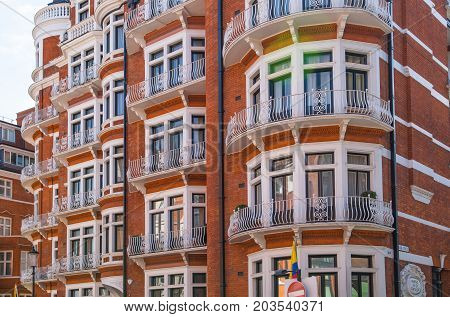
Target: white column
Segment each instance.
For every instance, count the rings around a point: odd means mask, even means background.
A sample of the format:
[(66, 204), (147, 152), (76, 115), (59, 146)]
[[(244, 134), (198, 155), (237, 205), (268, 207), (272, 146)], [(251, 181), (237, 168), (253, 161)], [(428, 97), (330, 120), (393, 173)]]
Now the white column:
[(293, 97), (292, 97), (291, 101), (292, 111), (292, 117), (299, 117), (299, 107), (298, 96), (301, 92), (300, 81), (301, 75), (299, 70), (300, 68), (300, 54), (297, 50), (298, 44), (294, 44), (294, 50), (291, 56), (291, 66), (292, 70), (291, 77), (291, 85), (292, 89), (291, 93)]
[(346, 77), (345, 54), (345, 49), (343, 45), (341, 40), (337, 40), (337, 45), (334, 47), (333, 52), (334, 63), (333, 72), (333, 90), (335, 90), (334, 97), (334, 111), (337, 113), (344, 113), (343, 94), (345, 93), (341, 92), (346, 89)]
[(335, 200), (336, 220), (339, 221), (344, 219), (344, 201), (348, 191), (347, 184), (346, 162), (345, 151), (343, 142), (339, 142), (335, 152), (335, 194), (336, 198)]
[(261, 180), (262, 202), (264, 207), (262, 209), (262, 218), (264, 227), (270, 227), (270, 207), (269, 209), (271, 198), (271, 181), (269, 176), (269, 161), (267, 157), (267, 153), (262, 151), (261, 156)]
[(304, 172), (304, 167), (302, 163), (303, 156), (301, 152), (301, 148), (298, 143), (294, 148), (293, 158), (294, 162), (293, 183), (294, 181), (294, 223), (298, 224), (299, 223), (306, 223), (306, 215), (303, 208), (305, 195), (304, 190), (305, 186), (303, 186), (305, 177)]

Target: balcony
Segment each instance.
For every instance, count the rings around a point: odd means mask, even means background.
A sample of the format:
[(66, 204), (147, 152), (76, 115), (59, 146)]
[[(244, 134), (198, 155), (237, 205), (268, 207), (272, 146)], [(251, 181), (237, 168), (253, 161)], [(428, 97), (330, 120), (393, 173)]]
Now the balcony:
[(61, 46), (68, 44), (68, 43), (77, 39), (88, 33), (93, 31), (97, 31), (101, 32), (101, 28), (96, 22), (94, 18), (94, 16), (90, 16), (90, 17), (73, 26), (66, 31), (63, 35), (61, 39)]
[(99, 77), (99, 65), (92, 65), (85, 70), (85, 72), (79, 72), (65, 78), (56, 83), (54, 83), (51, 92), (51, 98), (52, 102), (58, 111), (63, 111), (68, 109), (68, 102), (72, 99), (82, 96), (87, 93), (92, 93), (92, 91), (101, 91), (101, 81)]
[(133, 121), (146, 119), (145, 108), (152, 105), (156, 105), (165, 101), (178, 97), (182, 94), (186, 96), (193, 94), (205, 94), (205, 59), (201, 59), (194, 62), (174, 69), (170, 71), (151, 78), (147, 80), (128, 87), (127, 105), (132, 112), (130, 115)]
[(50, 126), (58, 123), (58, 112), (54, 106), (50, 106), (44, 109), (40, 109), (27, 115), (23, 120), (21, 129), (22, 137), (27, 143), (33, 144), (34, 142), (33, 135), (38, 131), (45, 135), (48, 135), (47, 128)]
[(88, 211), (94, 213), (99, 207), (98, 200), (100, 197), (100, 191), (94, 190), (95, 191), (90, 191), (56, 199), (54, 203), (53, 214), (57, 217), (61, 219), (61, 221), (65, 222), (67, 217), (82, 213)]
[(99, 131), (95, 128), (91, 128), (72, 135), (59, 138), (55, 143), (53, 153), (56, 159), (61, 161), (66, 162), (68, 157), (77, 155), (84, 152), (89, 151), (96, 157), (96, 150), (100, 142), (98, 136)]
[(22, 220), (21, 233), (24, 237), (31, 238), (31, 234), (34, 232), (38, 232), (44, 237), (46, 237), (45, 230), (49, 229), (58, 225), (58, 221), (54, 214), (50, 213), (45, 213), (47, 214), (43, 214), (36, 216), (31, 216)]
[(162, 27), (174, 21), (180, 20), (184, 27), (186, 27), (188, 16), (204, 16), (205, 12), (204, 1), (200, 0), (148, 0), (148, 1), (127, 13), (125, 19), (125, 30), (128, 38), (134, 40), (127, 42), (127, 47), (129, 54), (133, 54), (139, 50), (139, 48), (144, 48), (146, 44), (144, 37), (145, 35)]
[[(51, 281), (55, 281), (57, 279), (56, 275), (58, 271), (58, 267), (55, 263), (55, 265), (51, 265), (43, 267), (36, 268), (35, 280), (36, 278), (36, 283), (42, 283)], [(32, 270), (30, 269), (21, 272), (21, 276), (20, 281), (21, 279), (22, 284), (27, 284), (32, 283)]]
[(240, 151), (252, 143), (261, 144), (263, 137), (289, 129), (296, 132), (300, 128), (315, 126), (335, 125), (342, 126), (350, 125), (381, 129), (387, 131), (392, 131), (393, 118), (390, 112), (389, 103), (365, 91), (347, 90), (342, 91), (334, 90), (317, 90), (297, 95), (292, 95), (274, 99), (246, 108), (232, 116), (228, 125), (226, 144), (229, 153)]
[(96, 271), (99, 265), (101, 264), (100, 255), (96, 254), (89, 254), (87, 255), (73, 256), (61, 258), (58, 261), (58, 270), (57, 275), (68, 275), (80, 273), (87, 273), (91, 272)]
[(54, 176), (58, 171), (58, 165), (55, 159), (52, 158), (47, 160), (27, 166), (22, 169), (21, 176), (21, 180), (22, 186), (26, 188), (30, 192), (32, 192), (32, 185), (37, 181), (39, 181), (45, 185), (48, 183), (45, 180), (46, 178)]
[(205, 142), (199, 143), (157, 154), (144, 158), (129, 162), (128, 178), (131, 183), (142, 191), (144, 190), (144, 184), (151, 179), (156, 179), (170, 176), (181, 172), (182, 171), (186, 174), (193, 172), (204, 172), (204, 166), (206, 158), (206, 146)]
[(129, 237), (129, 242), (128, 253), (130, 257), (142, 257), (161, 254), (162, 253), (174, 253), (188, 250), (192, 252), (193, 251), (201, 250), (206, 248), (207, 228), (206, 226), (189, 229), (186, 229), (182, 231), (174, 231), (167, 233), (151, 234), (144, 236)]
[(294, 39), (298, 42), (298, 28), (311, 25), (330, 24), (337, 24), (342, 26), (343, 23), (379, 28), (388, 33), (392, 31), (392, 21), (390, 3), (385, 0), (259, 0), (257, 4), (251, 6), (231, 19), (227, 26), (224, 36), (224, 46), (223, 50), (224, 62), (226, 66), (232, 65), (239, 62), (252, 47), (262, 55), (262, 40), (286, 31), (290, 31)]
[(38, 25), (45, 22), (57, 19), (67, 19), (67, 21), (70, 17), (70, 4), (68, 3), (62, 3), (60, 4), (55, 4), (49, 5), (39, 10), (35, 15), (34, 20), (34, 25)]
[(281, 201), (274, 201), (240, 209), (235, 211), (230, 218), (230, 225), (228, 231), (228, 235), (231, 242), (241, 242), (246, 240), (255, 233), (271, 234), (297, 228), (321, 229), (328, 228), (341, 228), (347, 226), (357, 229), (364, 229), (384, 231), (392, 231), (393, 219), (391, 203), (389, 203), (366, 197), (314, 197), (316, 198), (296, 199)]
[(95, 7), (94, 14), (95, 20), (98, 25), (102, 25), (102, 20), (110, 14), (111, 12), (116, 11), (116, 9), (120, 7), (120, 6), (123, 2), (123, 0), (95, 0)]

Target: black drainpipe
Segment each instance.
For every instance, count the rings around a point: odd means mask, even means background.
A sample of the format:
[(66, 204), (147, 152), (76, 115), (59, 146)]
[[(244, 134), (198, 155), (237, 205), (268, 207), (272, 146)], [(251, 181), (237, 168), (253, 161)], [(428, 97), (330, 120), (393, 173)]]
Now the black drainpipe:
[[(127, 206), (128, 184), (127, 170), (128, 172), (128, 156), (127, 141), (128, 123), (127, 96), (127, 68), (128, 60), (126, 36), (126, 30), (123, 34), (124, 38), (124, 65), (123, 63), (124, 71), (124, 118), (123, 123), (124, 127), (123, 129), (124, 151), (124, 169), (125, 173), (123, 191), (123, 232), (123, 255), (122, 253), (123, 261), (123, 279), (122, 283), (123, 291), (123, 297), (127, 297), (128, 273), (127, 275), (128, 260), (128, 256), (127, 252), (128, 246), (128, 236), (127, 223), (128, 225), (127, 214), (128, 209)], [(136, 5), (133, 3), (128, 3), (128, 8), (133, 9)]]
[[(388, 36), (388, 66), (389, 70), (388, 72), (389, 90), (390, 110), (394, 119), (393, 124), (393, 130), (390, 134), (390, 153), (391, 187), (392, 207), (392, 211), (394, 219), (394, 225), (393, 223), (394, 230), (392, 234), (393, 242), (394, 277), (394, 293), (395, 297), (400, 297), (400, 277), (399, 254), (398, 229), (397, 190), (397, 166), (396, 157), (397, 153), (396, 148), (395, 115), (395, 97), (394, 74), (394, 32), (391, 32)], [(390, 0), (391, 14), (393, 10), (393, 0)]]
[(218, 62), (218, 118), (219, 123), (218, 140), (218, 152), (219, 184), (219, 216), (220, 224), (219, 228), (220, 244), (220, 296), (225, 298), (226, 294), (225, 267), (225, 245), (226, 241), (225, 232), (225, 224), (224, 179), (224, 120), (223, 97), (223, 58), (222, 54), (223, 42), (223, 4), (222, 0), (217, 0), (218, 20), (217, 18), (218, 28), (218, 46), (217, 44), (218, 52), (217, 58)]

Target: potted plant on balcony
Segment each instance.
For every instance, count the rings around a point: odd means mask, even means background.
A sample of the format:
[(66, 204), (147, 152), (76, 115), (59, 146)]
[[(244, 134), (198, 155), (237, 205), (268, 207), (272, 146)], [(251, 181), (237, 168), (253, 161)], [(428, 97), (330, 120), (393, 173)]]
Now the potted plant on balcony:
[(362, 197), (374, 199), (374, 200), (377, 199), (377, 193), (373, 191), (366, 191), (362, 193), (361, 196)]

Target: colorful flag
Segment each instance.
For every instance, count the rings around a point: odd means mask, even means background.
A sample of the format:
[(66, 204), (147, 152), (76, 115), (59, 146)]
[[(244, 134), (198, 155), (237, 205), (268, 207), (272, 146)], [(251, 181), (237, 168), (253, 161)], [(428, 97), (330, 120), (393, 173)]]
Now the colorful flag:
[(291, 266), (290, 279), (297, 279), (298, 277), (299, 268), (298, 264), (297, 249), (295, 240), (294, 240), (292, 248), (291, 259)]

